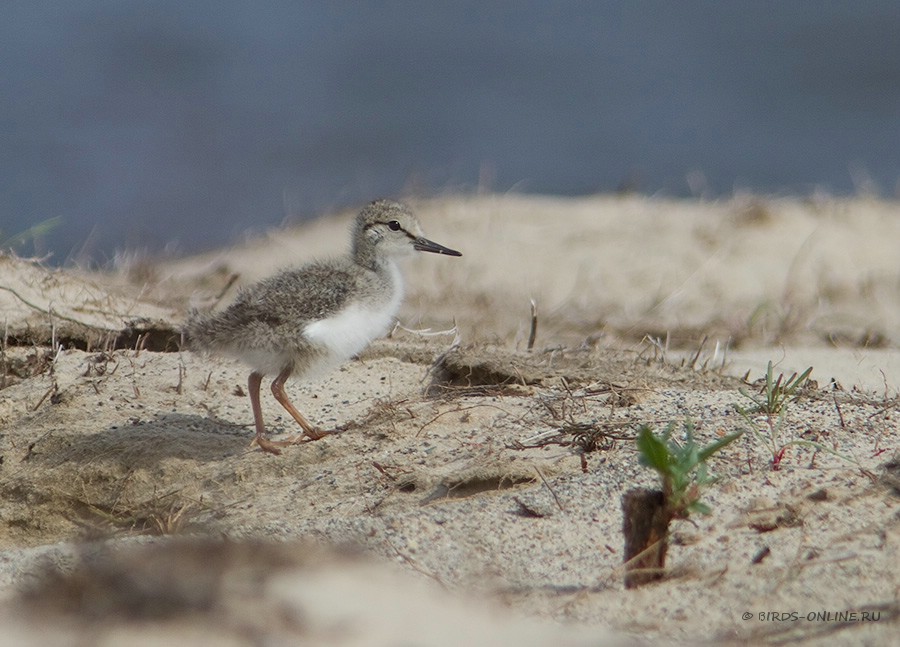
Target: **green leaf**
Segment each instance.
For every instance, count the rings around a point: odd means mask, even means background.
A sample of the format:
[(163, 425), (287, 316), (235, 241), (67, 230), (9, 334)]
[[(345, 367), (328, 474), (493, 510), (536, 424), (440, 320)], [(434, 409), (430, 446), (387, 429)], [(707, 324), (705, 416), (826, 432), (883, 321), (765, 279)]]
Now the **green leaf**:
[(784, 384), (784, 391), (786, 395), (792, 395), (806, 383), (810, 376), (814, 368), (808, 367), (798, 378), (795, 373), (789, 381)]
[(743, 431), (738, 431), (738, 432), (722, 438), (708, 445), (698, 452), (699, 462), (704, 462), (710, 458), (712, 454), (718, 451), (743, 435)]
[(649, 426), (644, 425), (640, 429), (636, 441), (640, 456), (639, 460), (641, 464), (652, 468), (662, 475), (670, 475), (670, 453), (665, 443), (656, 436), (651, 430)]
[(712, 510), (710, 506), (703, 502), (699, 501), (695, 501), (688, 506), (689, 511), (696, 512), (702, 514), (707, 515), (711, 514)]
[(708, 514), (712, 511), (709, 506), (699, 501), (702, 489), (716, 482), (716, 477), (710, 473), (707, 462), (713, 454), (741, 436), (744, 431), (740, 431), (715, 441), (701, 448), (694, 438), (694, 423), (688, 419), (683, 426), (683, 441), (673, 437), (675, 422), (670, 423), (660, 434), (655, 434), (647, 424), (639, 428), (636, 441), (640, 457), (640, 463), (657, 471), (661, 478), (663, 488), (669, 507), (678, 518), (686, 518), (692, 512)]

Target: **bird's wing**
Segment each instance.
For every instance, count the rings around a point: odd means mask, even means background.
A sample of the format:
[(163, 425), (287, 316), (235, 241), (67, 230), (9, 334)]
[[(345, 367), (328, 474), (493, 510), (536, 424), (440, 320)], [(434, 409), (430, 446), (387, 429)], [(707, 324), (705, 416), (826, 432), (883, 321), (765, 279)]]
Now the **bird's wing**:
[(290, 321), (295, 325), (329, 317), (343, 309), (351, 298), (359, 278), (353, 270), (336, 263), (321, 262), (282, 272), (246, 290), (242, 296), (245, 303), (244, 311), (255, 319), (274, 325)]

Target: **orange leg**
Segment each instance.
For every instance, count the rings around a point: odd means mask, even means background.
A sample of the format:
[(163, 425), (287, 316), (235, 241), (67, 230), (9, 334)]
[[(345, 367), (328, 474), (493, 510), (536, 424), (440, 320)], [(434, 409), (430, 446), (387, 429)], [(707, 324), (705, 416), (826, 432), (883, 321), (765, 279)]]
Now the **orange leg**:
[(326, 434), (311, 424), (294, 406), (290, 401), (284, 388), (284, 384), (292, 372), (292, 368), (287, 368), (282, 370), (273, 382), (271, 386), (272, 393), (276, 399), (282, 406), (296, 421), (303, 429), (305, 434), (312, 440), (317, 440), (321, 438)]
[(256, 435), (253, 442), (263, 450), (277, 455), (281, 453), (276, 444), (266, 438), (265, 427), (261, 411), (260, 396), (260, 388), (263, 375), (255, 371), (250, 374), (248, 381), (248, 388), (256, 429)]

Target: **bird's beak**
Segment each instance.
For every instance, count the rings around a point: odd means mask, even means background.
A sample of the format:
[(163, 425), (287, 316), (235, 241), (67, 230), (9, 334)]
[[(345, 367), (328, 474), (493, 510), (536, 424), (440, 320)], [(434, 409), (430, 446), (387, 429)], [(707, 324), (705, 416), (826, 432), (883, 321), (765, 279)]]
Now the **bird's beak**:
[(443, 246), (423, 237), (419, 237), (414, 240), (413, 245), (414, 249), (418, 251), (423, 251), (446, 255), (453, 256), (463, 256), (460, 252)]

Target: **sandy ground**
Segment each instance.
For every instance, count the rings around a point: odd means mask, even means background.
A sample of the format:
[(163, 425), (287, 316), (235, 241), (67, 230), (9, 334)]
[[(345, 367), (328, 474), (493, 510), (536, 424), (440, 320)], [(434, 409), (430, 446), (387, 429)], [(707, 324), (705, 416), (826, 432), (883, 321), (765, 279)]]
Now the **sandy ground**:
[[(0, 305), (5, 321), (0, 398), (0, 563), (2, 644), (135, 644), (188, 640), (195, 644), (491, 644), (534, 645), (681, 642), (889, 645), (900, 629), (900, 450), (897, 416), (900, 375), (900, 205), (863, 199), (848, 201), (744, 198), (718, 203), (604, 196), (575, 199), (476, 195), (416, 203), (428, 237), (464, 252), (459, 260), (424, 255), (410, 263), (402, 325), (439, 334), (400, 330), (322, 381), (288, 385), (296, 404), (316, 422), (342, 432), (271, 456), (249, 447), (253, 423), (245, 393), (246, 369), (230, 361), (180, 350), (176, 329), (188, 308), (226, 304), (237, 287), (291, 264), (344, 251), (350, 214), (339, 214), (298, 229), (274, 231), (230, 250), (165, 262), (134, 258), (112, 273), (52, 270), (17, 259), (0, 258)], [(705, 442), (742, 429), (746, 434), (710, 461), (720, 480), (704, 494), (713, 514), (674, 523), (665, 580), (632, 591), (623, 588), (621, 494), (633, 487), (654, 485), (654, 475), (639, 465), (633, 438), (637, 426), (689, 422)], [(812, 366), (814, 383), (790, 403), (774, 437), (761, 416), (742, 417), (770, 360), (785, 374)], [(265, 392), (263, 408), (273, 434), (294, 434), (294, 423)], [(532, 299), (537, 305), (537, 343), (528, 352)]]

